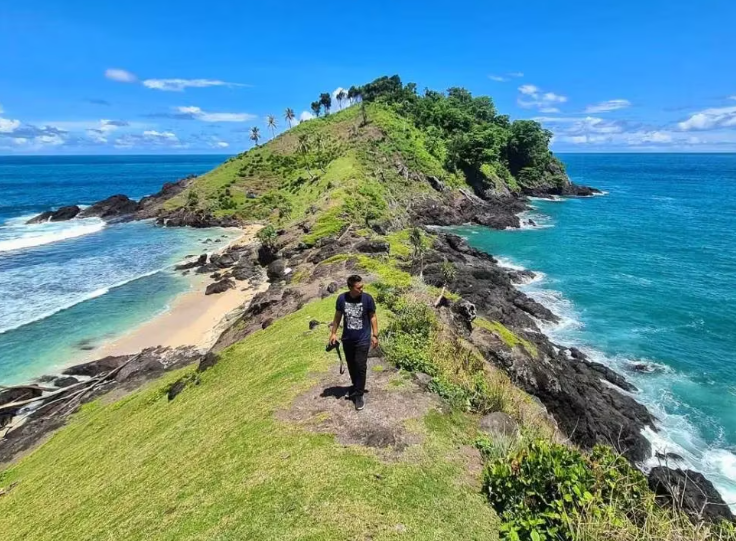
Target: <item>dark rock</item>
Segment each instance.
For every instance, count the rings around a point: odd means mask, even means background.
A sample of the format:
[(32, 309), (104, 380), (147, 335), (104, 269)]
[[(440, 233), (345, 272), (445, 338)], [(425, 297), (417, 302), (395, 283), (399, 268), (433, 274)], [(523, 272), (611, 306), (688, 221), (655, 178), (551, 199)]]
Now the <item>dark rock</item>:
[(211, 278), (215, 280), (219, 280), (222, 277), (220, 272), (216, 272), (212, 274), (211, 273), (210, 278)]
[(186, 187), (190, 185), (197, 175), (190, 175), (175, 182), (169, 182), (164, 184), (159, 192), (152, 195), (142, 198), (138, 204), (137, 218), (141, 219), (152, 218), (156, 217), (161, 205), (166, 201), (184, 191)]
[(674, 507), (683, 511), (695, 522), (705, 521), (710, 522), (717, 522), (723, 520), (734, 521), (734, 516), (729, 507), (712, 484), (700, 473), (689, 470), (673, 469), (662, 466), (657, 466), (650, 471), (648, 478), (650, 488), (656, 495), (659, 502), (664, 505)]
[(121, 194), (117, 194), (101, 201), (99, 201), (79, 212), (78, 217), (83, 218), (92, 217), (109, 218), (132, 214), (138, 210), (138, 203), (132, 200), (125, 195)]
[(656, 451), (655, 455), (657, 459), (666, 461), (670, 460), (677, 461), (682, 461), (685, 459), (680, 455), (673, 452), (662, 452)]
[(231, 267), (237, 263), (240, 257), (238, 253), (229, 252), (224, 254), (220, 257), (216, 263), (217, 267), (224, 268)]
[(459, 302), (455, 303), (452, 307), (454, 312), (458, 314), (469, 329), (472, 329), (472, 322), (477, 318), (477, 313), (476, 306), (472, 303), (464, 299)]
[(481, 429), (493, 438), (500, 436), (509, 437), (513, 437), (519, 434), (519, 427), (517, 422), (507, 414), (502, 412), (493, 412), (483, 416), (480, 421), (479, 425)]
[(547, 198), (554, 196), (579, 197), (588, 197), (603, 193), (595, 188), (573, 184), (574, 183), (568, 183), (563, 185), (556, 184), (547, 186), (542, 186), (531, 188), (525, 188), (523, 191), (525, 195), (536, 197)]
[(309, 329), (312, 330), (322, 324), (318, 321), (313, 319), (309, 321)]
[(573, 359), (580, 360), (584, 360), (588, 358), (577, 348), (573, 347), (571, 347), (570, 349), (569, 347), (570, 354)]
[(230, 289), (235, 289), (235, 283), (231, 278), (226, 278), (208, 285), (205, 291), (205, 295), (217, 294), (222, 293)]
[(432, 187), (434, 189), (440, 192), (448, 191), (446, 185), (435, 176), (430, 175), (426, 177), (428, 182)]
[(249, 199), (255, 199), (259, 196), (254, 192), (250, 191), (251, 192), (247, 192), (246, 197)]
[(130, 356), (124, 355), (122, 356), (109, 356), (93, 361), (70, 367), (62, 372), (62, 374), (66, 375), (92, 377), (108, 372), (117, 368), (127, 361)]
[(275, 246), (271, 246), (261, 245), (258, 250), (258, 261), (263, 267), (268, 265), (277, 259), (277, 250)]
[(174, 270), (183, 270), (205, 265), (207, 262), (207, 258), (208, 258), (207, 254), (201, 254), (196, 260), (177, 265), (174, 268)]
[(386, 235), (390, 232), (391, 227), (390, 223), (384, 222), (375, 222), (370, 225), (371, 230), (375, 232), (380, 235)]
[(253, 264), (249, 266), (237, 266), (232, 269), (231, 273), (233, 278), (239, 281), (249, 280), (257, 278), (260, 276), (260, 273)]
[(389, 243), (385, 241), (381, 240), (365, 240), (355, 245), (354, 248), (356, 251), (364, 253), (389, 253), (390, 247)]
[(528, 225), (536, 228), (537, 224), (534, 220), (530, 219), (527, 222)]
[(11, 403), (39, 397), (44, 393), (41, 390), (30, 387), (19, 387), (17, 388), (12, 388), (0, 391), (0, 405), (3, 405)]
[(265, 329), (268, 327), (273, 323), (274, 319), (272, 318), (265, 318), (261, 324), (261, 328), (263, 329)]
[(532, 271), (524, 269), (525, 270), (514, 270), (508, 271), (509, 279), (515, 284), (526, 284), (532, 281), (537, 275)]
[(44, 223), (49, 221), (53, 222), (69, 220), (77, 216), (80, 212), (80, 207), (75, 205), (71, 206), (64, 206), (55, 211), (46, 211), (31, 219), (26, 222), (28, 224)]
[(285, 280), (289, 273), (284, 260), (282, 259), (278, 259), (269, 264), (267, 268), (267, 275), (270, 281), (280, 281)]
[(216, 217), (204, 210), (181, 207), (173, 211), (160, 213), (156, 221), (160, 225), (168, 227), (182, 227), (187, 226), (195, 228), (224, 227), (237, 227), (241, 224), (237, 219), (231, 216), (227, 217)]
[(79, 381), (77, 378), (70, 376), (61, 377), (54, 380), (52, 384), (56, 387), (61, 388), (67, 387), (79, 383)]
[(171, 401), (183, 391), (189, 381), (189, 377), (186, 376), (179, 379), (172, 384), (169, 388), (167, 394), (168, 400)]
[(333, 281), (334, 282), (330, 282), (327, 286), (326, 289), (328, 293), (333, 294), (339, 289), (339, 287), (338, 283)]
[(200, 361), (197, 370), (199, 372), (203, 372), (218, 363), (220, 358), (215, 352), (209, 351)]

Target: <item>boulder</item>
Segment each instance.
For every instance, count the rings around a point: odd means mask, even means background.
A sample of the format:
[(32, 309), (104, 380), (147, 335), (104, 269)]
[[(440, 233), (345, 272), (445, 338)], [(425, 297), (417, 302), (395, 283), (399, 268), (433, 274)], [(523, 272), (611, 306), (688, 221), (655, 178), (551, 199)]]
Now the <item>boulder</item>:
[(277, 250), (275, 246), (261, 245), (258, 250), (258, 261), (263, 267), (268, 265), (277, 259)]
[(278, 259), (269, 264), (267, 268), (267, 275), (270, 281), (278, 281), (285, 280), (290, 271), (286, 266), (286, 262), (282, 259)]
[(483, 416), (480, 421), (479, 425), (480, 429), (488, 434), (491, 438), (495, 438), (499, 436), (508, 437), (513, 437), (519, 434), (519, 427), (517, 422), (507, 414), (502, 412), (493, 412)]
[(195, 260), (191, 261), (181, 264), (175, 266), (173, 270), (184, 270), (202, 266), (206, 264), (208, 258), (207, 254), (202, 254)]
[(429, 386), (433, 378), (429, 375), (423, 372), (414, 372), (413, 377), (419, 386), (425, 389)]
[(41, 390), (33, 387), (15, 387), (0, 391), (0, 405), (2, 405), (34, 398), (39, 397), (43, 394)]
[(338, 283), (333, 281), (334, 282), (331, 282), (327, 285), (326, 290), (329, 294), (333, 294), (337, 291), (339, 287)]
[(389, 243), (383, 240), (367, 240), (357, 243), (354, 248), (359, 252), (366, 253), (376, 254), (377, 253), (389, 253), (390, 249)]
[(100, 201), (99, 201), (79, 212), (78, 217), (83, 218), (93, 217), (106, 218), (111, 218), (131, 214), (138, 210), (138, 203), (132, 200), (125, 195), (121, 194), (117, 194)]
[(712, 484), (700, 473), (689, 470), (673, 469), (662, 466), (657, 466), (650, 471), (648, 478), (650, 488), (656, 495), (659, 502), (668, 506), (674, 506), (684, 512), (695, 522), (703, 521), (716, 522), (723, 520), (734, 521), (734, 516), (729, 507)]
[(60, 377), (54, 380), (52, 383), (55, 387), (62, 388), (77, 384), (80, 381), (76, 378), (71, 376), (63, 376), (65, 377)]
[(472, 303), (464, 299), (459, 302), (454, 304), (452, 308), (455, 313), (458, 314), (467, 327), (472, 328), (472, 322), (476, 319), (477, 315), (477, 311), (476, 306)]
[(216, 261), (216, 265), (221, 268), (231, 267), (237, 263), (240, 257), (238, 253), (234, 252), (229, 252), (219, 257), (220, 258)]
[(313, 319), (309, 321), (309, 329), (312, 330), (321, 324), (319, 321)]
[(47, 211), (25, 222), (28, 224), (32, 224), (48, 222), (66, 221), (76, 217), (80, 212), (80, 207), (74, 205), (70, 206), (64, 206), (55, 211)]
[(537, 275), (532, 271), (524, 269), (525, 270), (512, 270), (508, 272), (509, 277), (512, 283), (517, 284), (526, 284), (532, 281)]
[(205, 291), (205, 295), (217, 294), (222, 293), (230, 289), (235, 289), (235, 283), (231, 278), (226, 278), (208, 285)]
[(121, 356), (109, 356), (93, 361), (74, 366), (64, 370), (62, 374), (67, 375), (93, 377), (103, 373), (108, 372), (117, 368), (127, 361), (129, 357), (126, 355)]

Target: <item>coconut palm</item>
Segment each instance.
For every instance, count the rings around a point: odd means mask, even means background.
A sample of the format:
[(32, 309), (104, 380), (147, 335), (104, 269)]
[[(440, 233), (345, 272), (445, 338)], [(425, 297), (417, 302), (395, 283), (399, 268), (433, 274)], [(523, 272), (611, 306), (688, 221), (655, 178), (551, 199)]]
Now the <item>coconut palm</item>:
[(304, 158), (306, 168), (311, 180), (313, 180), (314, 176), (311, 171), (310, 167), (310, 163), (311, 143), (307, 134), (300, 134), (298, 138), (298, 143), (297, 150), (299, 154)]
[(253, 141), (254, 141), (256, 147), (258, 146), (258, 142), (261, 137), (259, 128), (257, 127), (252, 127), (250, 131), (250, 135), (249, 138)]
[(274, 138), (275, 134), (275, 129), (277, 126), (275, 118), (273, 115), (267, 115), (267, 127), (271, 130), (272, 134), (272, 139)]
[(322, 105), (320, 101), (316, 101), (311, 103), (311, 108), (315, 116), (319, 117)]
[(339, 108), (342, 109), (342, 105), (347, 96), (347, 94), (344, 89), (340, 89), (340, 91), (335, 95), (337, 102), (338, 100)]
[(292, 122), (295, 118), (295, 114), (292, 108), (287, 108), (285, 111), (284, 117), (287, 121), (290, 129), (292, 126)]

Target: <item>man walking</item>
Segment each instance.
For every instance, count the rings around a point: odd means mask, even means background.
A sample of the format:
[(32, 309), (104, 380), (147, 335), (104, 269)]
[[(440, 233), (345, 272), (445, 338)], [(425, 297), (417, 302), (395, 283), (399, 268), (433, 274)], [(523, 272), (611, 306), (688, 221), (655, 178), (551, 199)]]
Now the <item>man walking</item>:
[(352, 383), (352, 388), (349, 395), (353, 398), (356, 409), (361, 411), (364, 407), (364, 396), (366, 380), (368, 350), (378, 346), (378, 326), (375, 302), (371, 295), (363, 292), (364, 285), (360, 276), (352, 275), (347, 280), (348, 292), (340, 294), (336, 302), (336, 312), (332, 323), (329, 343), (334, 344), (337, 340), (337, 333), (341, 320), (344, 316), (342, 343)]

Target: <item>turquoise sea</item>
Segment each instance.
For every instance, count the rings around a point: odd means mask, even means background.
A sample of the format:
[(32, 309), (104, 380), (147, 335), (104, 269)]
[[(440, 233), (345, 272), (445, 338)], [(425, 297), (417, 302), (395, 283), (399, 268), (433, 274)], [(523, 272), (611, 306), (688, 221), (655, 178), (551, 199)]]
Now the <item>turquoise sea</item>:
[(128, 331), (166, 309), (173, 298), (191, 286), (187, 279), (170, 271), (171, 267), (188, 254), (198, 254), (218, 244), (203, 242), (209, 238), (227, 242), (233, 231), (196, 230), (187, 228), (165, 229), (148, 222), (109, 224), (95, 218), (65, 222), (25, 225), (27, 219), (47, 209), (72, 204), (87, 205), (116, 193), (124, 193), (135, 199), (157, 192), (163, 183), (210, 170), (224, 160), (225, 156), (135, 156), (75, 157), (0, 157), (0, 337), (0, 384), (18, 383), (55, 370), (87, 353), (80, 348), (92, 347)]
[[(640, 389), (636, 396), (658, 417), (660, 432), (648, 434), (656, 450), (683, 455), (687, 466), (703, 472), (718, 487), (728, 504), (736, 501), (736, 154), (574, 154), (561, 156), (574, 182), (598, 187), (608, 193), (600, 197), (554, 201), (533, 200), (534, 210), (523, 217), (539, 225), (518, 230), (492, 231), (475, 226), (456, 229), (473, 245), (495, 255), (504, 264), (539, 271), (539, 278), (522, 289), (562, 317), (562, 324), (543, 328), (557, 342), (577, 345), (595, 359), (619, 370)], [(634, 364), (646, 364), (647, 373), (634, 370)]]

